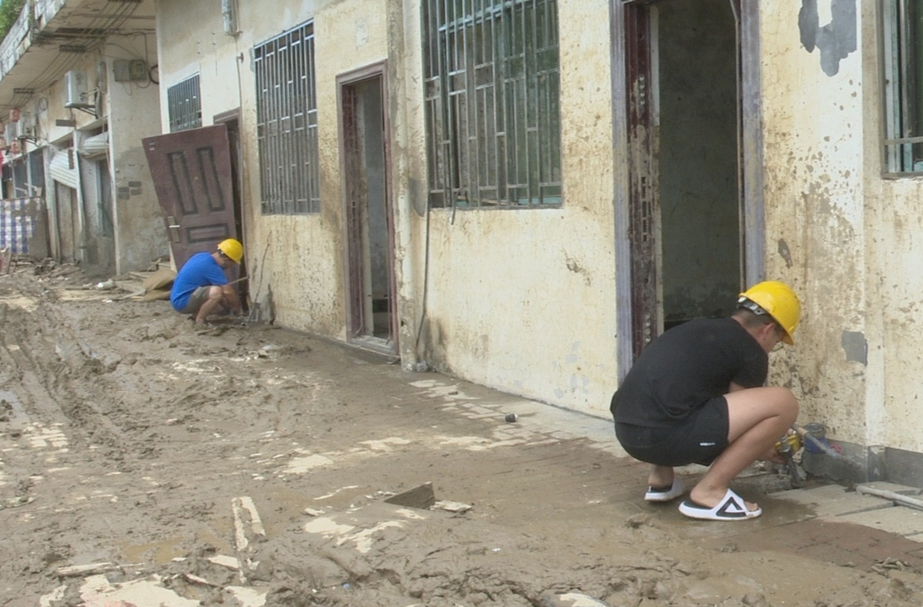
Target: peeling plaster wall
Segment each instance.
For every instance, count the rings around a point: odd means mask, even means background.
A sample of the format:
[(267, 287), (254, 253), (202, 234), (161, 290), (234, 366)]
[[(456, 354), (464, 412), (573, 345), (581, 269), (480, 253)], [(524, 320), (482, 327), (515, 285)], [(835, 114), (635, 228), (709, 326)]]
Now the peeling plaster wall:
[[(151, 82), (115, 82), (112, 64), (114, 58), (133, 58), (144, 56), (145, 46), (143, 37), (127, 40), (119, 40), (118, 45), (107, 49), (106, 59), (110, 141), (109, 169), (112, 177), (113, 219), (115, 229), (116, 275), (149, 268), (153, 259), (170, 255), (162, 211), (154, 191), (152, 178), (141, 141), (144, 137), (160, 134), (159, 113), (159, 88)], [(147, 47), (151, 53), (146, 59), (148, 65), (155, 65), (154, 42), (151, 38)]]
[(923, 435), (920, 431), (920, 421), (923, 416), (923, 361), (923, 348), (919, 328), (923, 312), (923, 274), (920, 270), (923, 253), (923, 219), (919, 211), (920, 200), (923, 200), (923, 183), (916, 178), (883, 183), (880, 202), (882, 222), (880, 234), (876, 234), (876, 242), (884, 265), (871, 281), (879, 289), (874, 298), (874, 306), (882, 314), (882, 340), (875, 347), (882, 359), (885, 380), (884, 399), (881, 423), (883, 431), (878, 444), (923, 453)]
[(868, 357), (866, 351), (867, 295), (866, 234), (863, 123), (870, 110), (863, 105), (863, 64), (857, 48), (863, 48), (855, 1), (804, 0), (799, 3), (760, 3), (765, 173), (766, 276), (789, 281), (803, 298), (803, 313), (794, 348), (775, 354), (771, 381), (790, 385), (802, 399), (801, 421), (825, 422), (828, 436), (868, 445), (867, 408), (880, 405), (866, 402)]
[[(869, 317), (868, 343), (870, 386), (867, 395), (868, 444), (923, 454), (923, 434), (920, 430), (923, 407), (923, 342), (919, 329), (923, 311), (923, 274), (920, 270), (923, 253), (923, 218), (919, 210), (923, 194), (923, 181), (920, 177), (882, 178), (881, 144), (885, 129), (881, 121), (881, 94), (883, 83), (881, 78), (868, 78), (865, 89), (866, 173), (867, 226), (866, 246), (869, 254), (867, 289)], [(865, 40), (878, 40), (878, 3), (867, 1), (862, 4), (862, 33)], [(867, 74), (879, 75), (881, 67), (880, 44), (865, 44), (863, 60)], [(889, 473), (894, 467), (909, 480), (919, 481), (919, 461), (917, 457), (910, 472), (889, 459)]]
[[(438, 368), (488, 386), (599, 415), (608, 415), (609, 399), (616, 386), (615, 355), (615, 325), (614, 240), (609, 15), (606, 2), (559, 1), (561, 92), (564, 203), (561, 209), (486, 211), (458, 209), (452, 222), (452, 209), (433, 210), (430, 221), (426, 312), (420, 344), (422, 357)], [(410, 244), (426, 242), (426, 221), (414, 220)], [(423, 277), (418, 266), (415, 282), (421, 285)], [(408, 63), (417, 64), (422, 60), (408, 58)], [(423, 107), (412, 110), (418, 116)]]

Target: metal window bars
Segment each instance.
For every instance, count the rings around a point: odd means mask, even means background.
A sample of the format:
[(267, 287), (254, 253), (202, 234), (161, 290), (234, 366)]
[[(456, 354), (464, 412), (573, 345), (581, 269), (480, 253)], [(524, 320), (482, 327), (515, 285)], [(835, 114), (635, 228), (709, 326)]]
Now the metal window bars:
[(424, 68), (430, 205), (434, 207), (527, 208), (562, 204), (559, 90), (559, 62), (556, 0), (425, 0), (424, 5)]
[(170, 133), (201, 127), (202, 126), (200, 93), (200, 79), (198, 73), (168, 88), (167, 95)]
[(262, 197), (262, 213), (267, 214), (295, 214), (318, 213), (320, 209), (319, 168), (319, 154), (317, 134), (317, 106), (315, 82), (315, 60), (313, 23), (306, 23), (265, 42), (253, 49), (257, 102), (257, 133), (260, 162), (260, 178)]

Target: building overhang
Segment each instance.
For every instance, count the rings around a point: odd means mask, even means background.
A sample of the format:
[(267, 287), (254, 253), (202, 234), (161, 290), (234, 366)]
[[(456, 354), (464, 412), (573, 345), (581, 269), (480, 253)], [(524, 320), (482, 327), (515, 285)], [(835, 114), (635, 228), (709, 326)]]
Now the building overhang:
[(155, 35), (155, 17), (154, 0), (36, 0), (26, 4), (18, 19), (0, 45), (0, 120), (8, 115), (10, 110), (23, 106), (35, 95), (49, 88), (62, 79), (66, 72), (81, 64), (84, 58), (104, 45), (107, 39), (118, 36)]

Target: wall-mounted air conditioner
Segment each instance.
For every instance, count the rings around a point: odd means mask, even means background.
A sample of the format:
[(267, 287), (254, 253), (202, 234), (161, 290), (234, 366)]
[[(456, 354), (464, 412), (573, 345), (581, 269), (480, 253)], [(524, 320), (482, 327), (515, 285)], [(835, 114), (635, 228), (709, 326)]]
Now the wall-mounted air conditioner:
[(21, 134), (27, 136), (34, 136), (36, 125), (35, 114), (31, 112), (22, 112), (20, 121), (19, 122)]
[(86, 108), (94, 106), (88, 102), (87, 89), (87, 78), (85, 73), (79, 70), (72, 70), (65, 73), (64, 79), (65, 91), (65, 100), (64, 107), (69, 108)]

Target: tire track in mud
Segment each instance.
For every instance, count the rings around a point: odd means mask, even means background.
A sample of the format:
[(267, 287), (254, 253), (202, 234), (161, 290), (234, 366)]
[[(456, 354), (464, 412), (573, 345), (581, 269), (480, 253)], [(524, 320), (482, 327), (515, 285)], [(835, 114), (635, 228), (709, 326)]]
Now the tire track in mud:
[[(0, 360), (4, 366), (3, 378), (8, 390), (16, 394), (28, 416), (47, 426), (63, 423), (70, 431), (69, 441), (91, 443), (106, 447), (107, 456), (115, 456), (124, 465), (123, 455), (131, 451), (125, 433), (110, 420), (108, 413), (119, 405), (107, 396), (113, 391), (104, 375), (108, 369), (84, 349), (71, 329), (57, 315), (52, 307), (43, 301), (32, 301), (32, 305), (22, 305), (25, 300), (21, 299), (15, 304), (0, 301), (0, 324), (4, 327)], [(87, 387), (92, 387), (94, 393), (88, 393)]]

